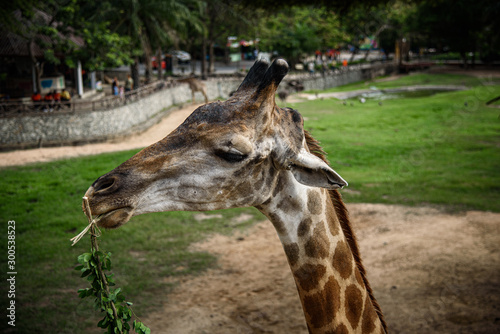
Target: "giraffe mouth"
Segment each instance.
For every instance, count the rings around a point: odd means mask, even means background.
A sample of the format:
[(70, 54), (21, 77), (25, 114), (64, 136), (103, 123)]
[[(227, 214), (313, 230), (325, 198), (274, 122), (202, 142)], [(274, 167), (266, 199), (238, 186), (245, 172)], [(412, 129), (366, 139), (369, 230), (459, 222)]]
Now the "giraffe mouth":
[(106, 212), (98, 215), (94, 218), (96, 221), (99, 227), (103, 227), (107, 229), (114, 229), (119, 227), (128, 222), (133, 215), (134, 208), (126, 206), (128, 207), (123, 207)]

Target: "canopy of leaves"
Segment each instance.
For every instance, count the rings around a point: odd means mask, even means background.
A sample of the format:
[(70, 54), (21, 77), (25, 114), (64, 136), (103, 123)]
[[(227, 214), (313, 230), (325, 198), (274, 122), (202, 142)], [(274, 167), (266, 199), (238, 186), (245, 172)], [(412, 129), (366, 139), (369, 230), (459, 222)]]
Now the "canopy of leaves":
[(293, 64), (297, 62), (304, 56), (312, 53), (316, 50), (321, 49), (334, 48), (344, 41), (345, 37), (340, 27), (340, 21), (335, 13), (324, 8), (317, 9), (310, 7), (293, 7), (270, 16), (263, 19), (259, 28), (259, 35), (261, 39), (261, 49), (268, 51), (275, 51)]

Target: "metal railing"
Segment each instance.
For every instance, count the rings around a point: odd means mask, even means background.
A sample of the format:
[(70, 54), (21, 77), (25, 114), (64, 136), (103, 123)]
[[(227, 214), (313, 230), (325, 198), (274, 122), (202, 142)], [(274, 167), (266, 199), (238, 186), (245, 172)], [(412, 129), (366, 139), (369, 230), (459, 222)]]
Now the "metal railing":
[(14, 117), (22, 115), (33, 115), (61, 113), (71, 113), (108, 110), (132, 103), (159, 91), (179, 85), (181, 83), (161, 81), (157, 81), (143, 86), (137, 89), (125, 93), (121, 96), (111, 96), (96, 100), (87, 101), (83, 100), (59, 101), (55, 102), (51, 101), (28, 102), (24, 101), (0, 101), (0, 117)]

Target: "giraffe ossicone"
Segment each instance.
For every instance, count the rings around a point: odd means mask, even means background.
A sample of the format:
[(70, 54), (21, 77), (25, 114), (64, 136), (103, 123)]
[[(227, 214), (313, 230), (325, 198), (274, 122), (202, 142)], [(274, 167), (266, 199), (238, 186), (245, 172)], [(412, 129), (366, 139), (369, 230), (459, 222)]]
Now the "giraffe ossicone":
[(209, 103), (198, 108), (175, 130), (163, 139), (144, 149), (113, 170), (97, 179), (86, 193), (92, 212), (100, 217), (98, 225), (108, 228), (116, 228), (127, 222), (132, 216), (159, 211), (204, 211), (238, 207), (254, 206), (267, 216), (274, 226), (285, 250), (302, 304), (308, 328), (311, 333), (385, 333), (385, 323), (367, 280), (354, 235), (348, 219), (347, 211), (336, 189), (346, 186), (347, 182), (329, 166), (319, 145), (303, 128), (303, 118), (296, 110), (278, 107), (275, 102), (275, 95), (279, 84), (288, 72), (288, 64), (280, 58), (271, 65), (262, 59), (254, 64), (234, 95), (226, 101)]

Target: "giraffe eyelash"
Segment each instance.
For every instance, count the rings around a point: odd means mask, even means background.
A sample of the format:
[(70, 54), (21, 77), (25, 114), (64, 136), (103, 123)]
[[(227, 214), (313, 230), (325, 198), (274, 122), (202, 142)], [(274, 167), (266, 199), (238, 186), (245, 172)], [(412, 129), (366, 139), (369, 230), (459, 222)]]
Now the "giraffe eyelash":
[(230, 152), (225, 151), (221, 150), (216, 150), (214, 154), (226, 161), (233, 163), (240, 162), (247, 158), (249, 156), (244, 154), (239, 153), (235, 153), (234, 150)]

